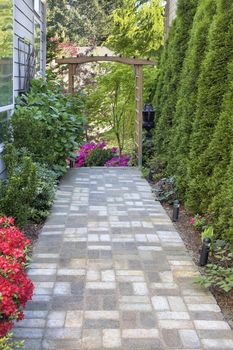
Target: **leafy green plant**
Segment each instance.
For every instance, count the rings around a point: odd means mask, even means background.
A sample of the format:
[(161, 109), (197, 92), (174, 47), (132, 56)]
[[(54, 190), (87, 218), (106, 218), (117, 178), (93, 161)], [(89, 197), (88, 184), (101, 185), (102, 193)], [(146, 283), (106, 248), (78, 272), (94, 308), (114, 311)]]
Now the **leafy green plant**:
[(81, 96), (64, 95), (62, 88), (53, 81), (47, 82), (42, 79), (36, 79), (31, 82), (31, 88), (28, 94), (20, 97), (17, 102), (16, 110), (11, 119), (11, 134), (7, 137), (12, 139), (15, 147), (19, 149), (25, 147), (30, 153), (34, 161), (39, 162), (43, 164), (57, 172), (58, 176), (63, 175), (67, 168), (66, 159), (71, 156), (73, 151), (83, 139), (83, 127), (84, 119), (81, 114), (82, 104)]
[(32, 161), (29, 156), (25, 155), (19, 157), (18, 153), (12, 144), (8, 144), (5, 149), (4, 159), (7, 171), (8, 176), (6, 180), (0, 182), (0, 212), (6, 215), (14, 217), (16, 221), (17, 225), (22, 226), (26, 225), (27, 220), (30, 216), (31, 207), (34, 200), (36, 198), (37, 184), (36, 165)]
[(9, 334), (4, 337), (0, 338), (0, 350), (12, 350), (19, 349), (24, 347), (24, 342), (22, 341), (14, 341), (13, 338), (13, 334), (11, 333), (7, 333)]
[(230, 292), (233, 288), (233, 268), (231, 267), (223, 267), (216, 264), (208, 264), (206, 268), (204, 270), (204, 275), (202, 275), (196, 278), (196, 283), (197, 283), (204, 286), (208, 288), (212, 286), (216, 286), (220, 288), (222, 290), (226, 292)]
[(111, 149), (110, 149), (97, 148), (90, 151), (86, 159), (86, 161), (85, 165), (89, 167), (96, 166), (104, 166), (106, 162), (112, 158), (113, 158), (114, 154)]
[(36, 163), (37, 186), (36, 192), (36, 196), (32, 204), (31, 212), (30, 214), (30, 218), (37, 222), (40, 221), (48, 216), (51, 207), (55, 196), (56, 187), (57, 183), (57, 174), (53, 171), (48, 169), (43, 165)]
[(163, 202), (163, 201), (172, 204), (175, 199), (177, 198), (176, 189), (176, 185), (175, 178), (173, 177), (167, 177), (169, 178), (164, 178), (159, 181), (157, 185), (158, 185), (159, 188), (157, 196), (157, 199)]
[[(228, 243), (222, 240), (218, 240), (213, 243), (214, 250), (214, 254), (212, 258), (212, 262), (206, 266), (203, 270), (203, 274), (196, 278), (196, 283), (204, 286), (207, 288), (212, 287), (216, 287), (226, 292), (230, 292), (233, 288), (233, 264), (232, 266), (233, 258), (233, 253)], [(207, 233), (210, 235), (213, 232), (211, 227), (211, 233)]]

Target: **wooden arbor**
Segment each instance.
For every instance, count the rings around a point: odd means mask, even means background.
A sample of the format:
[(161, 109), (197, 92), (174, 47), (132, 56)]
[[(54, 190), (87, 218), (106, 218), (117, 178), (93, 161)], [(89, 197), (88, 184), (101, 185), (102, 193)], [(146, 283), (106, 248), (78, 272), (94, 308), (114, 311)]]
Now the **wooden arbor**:
[(55, 60), (60, 65), (67, 64), (69, 72), (69, 92), (72, 93), (74, 92), (74, 77), (77, 73), (77, 69), (78, 65), (93, 62), (102, 62), (100, 61), (116, 62), (133, 66), (135, 74), (135, 107), (136, 111), (135, 116), (135, 145), (137, 149), (138, 157), (138, 165), (141, 166), (142, 164), (142, 110), (143, 80), (143, 65), (155, 65), (155, 62), (153, 61), (143, 59), (131, 58), (126, 58), (119, 56), (84, 56), (86, 55), (69, 58), (64, 58)]

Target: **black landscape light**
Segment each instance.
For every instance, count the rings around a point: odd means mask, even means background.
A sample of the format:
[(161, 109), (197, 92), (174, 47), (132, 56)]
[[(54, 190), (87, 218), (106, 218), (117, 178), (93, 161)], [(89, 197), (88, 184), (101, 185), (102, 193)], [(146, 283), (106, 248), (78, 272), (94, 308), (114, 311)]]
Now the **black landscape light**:
[(173, 204), (173, 215), (172, 220), (173, 222), (177, 222), (179, 219), (179, 213), (180, 205), (179, 200), (175, 200)]
[(211, 243), (211, 239), (209, 237), (205, 237), (203, 240), (202, 248), (200, 258), (200, 266), (204, 266), (207, 265), (208, 261), (208, 259)]
[(143, 123), (142, 125), (144, 129), (148, 132), (155, 127), (155, 110), (153, 108), (152, 104), (146, 102), (143, 108), (142, 115), (143, 113)]
[(70, 158), (69, 163), (70, 168), (73, 168), (75, 163), (73, 159), (71, 159)]

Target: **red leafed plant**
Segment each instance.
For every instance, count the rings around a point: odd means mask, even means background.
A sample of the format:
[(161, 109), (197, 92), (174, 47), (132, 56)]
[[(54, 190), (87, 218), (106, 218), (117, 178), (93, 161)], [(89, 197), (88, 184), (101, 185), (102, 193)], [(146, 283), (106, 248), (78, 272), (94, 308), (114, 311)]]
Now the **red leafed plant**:
[(21, 320), (23, 317), (23, 307), (25, 307), (27, 301), (31, 299), (34, 287), (30, 279), (27, 277), (25, 269), (27, 261), (27, 253), (31, 243), (19, 229), (18, 227), (14, 226), (14, 218), (0, 217), (0, 337), (4, 337), (12, 327), (14, 320)]

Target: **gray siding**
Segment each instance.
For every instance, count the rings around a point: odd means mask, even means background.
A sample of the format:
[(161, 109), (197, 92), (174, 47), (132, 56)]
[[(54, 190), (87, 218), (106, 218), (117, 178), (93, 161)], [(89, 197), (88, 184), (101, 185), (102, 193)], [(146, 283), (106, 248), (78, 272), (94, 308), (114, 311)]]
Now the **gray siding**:
[[(41, 64), (41, 73), (44, 74), (46, 65), (46, 5), (41, 0), (40, 12), (38, 15), (34, 10), (34, 0), (14, 0), (14, 72), (14, 95), (17, 96), (19, 92), (20, 88), (19, 79), (19, 65), (20, 63), (21, 76), (24, 75), (25, 68), (20, 62), (19, 57), (20, 53), (22, 58), (26, 50), (22, 44), (19, 44), (19, 38), (24, 39), (28, 42), (30, 42), (33, 47), (34, 43), (34, 23), (36, 19), (40, 23), (41, 27), (41, 48), (40, 52)], [(0, 179), (5, 177), (4, 165), (1, 158), (1, 154), (3, 149), (3, 145), (0, 145)]]
[[(19, 38), (25, 39), (33, 45), (34, 45), (34, 24), (36, 20), (40, 23), (41, 27), (41, 55), (40, 53), (41, 61), (41, 71), (43, 75), (45, 73), (46, 59), (46, 14), (45, 5), (41, 1), (40, 12), (38, 15), (34, 10), (34, 0), (15, 0), (14, 3), (14, 83), (15, 97), (19, 91), (19, 67), (20, 61), (19, 56), (23, 57), (23, 54), (26, 50), (23, 44), (19, 44)], [(21, 76), (24, 72), (24, 67), (21, 63), (20, 67), (21, 71)]]
[(165, 40), (167, 40), (170, 27), (171, 27), (173, 21), (176, 17), (177, 3), (178, 0), (167, 0), (166, 6), (165, 9)]

